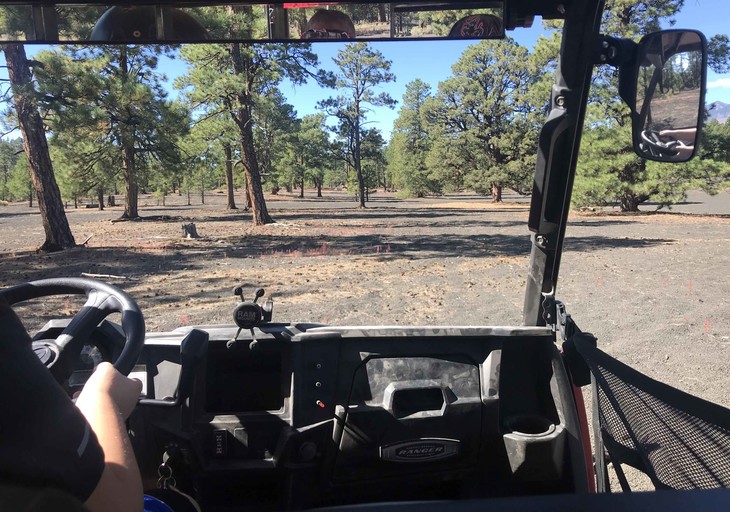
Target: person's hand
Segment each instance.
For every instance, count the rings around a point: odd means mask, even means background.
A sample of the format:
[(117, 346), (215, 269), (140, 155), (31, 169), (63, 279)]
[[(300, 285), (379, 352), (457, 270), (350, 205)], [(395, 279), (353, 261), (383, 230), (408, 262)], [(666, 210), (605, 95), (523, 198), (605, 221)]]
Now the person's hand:
[(678, 145), (673, 148), (674, 150), (678, 152), (677, 157), (683, 160), (688, 160), (694, 151), (694, 145), (685, 145), (682, 141), (678, 141)]
[(87, 402), (94, 403), (101, 398), (108, 396), (112, 401), (125, 420), (129, 417), (139, 399), (143, 384), (137, 379), (131, 379), (121, 374), (109, 362), (101, 362), (84, 386), (77, 400), (77, 406), (83, 409), (83, 404)]

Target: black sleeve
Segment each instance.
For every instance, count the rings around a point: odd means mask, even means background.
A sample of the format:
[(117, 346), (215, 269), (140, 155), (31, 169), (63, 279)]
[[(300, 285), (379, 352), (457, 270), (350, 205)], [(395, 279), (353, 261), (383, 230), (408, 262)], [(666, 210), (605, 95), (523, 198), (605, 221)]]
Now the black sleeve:
[(104, 468), (104, 455), (95, 435), (84, 417), (32, 351), (29, 337), (16, 315), (4, 301), (0, 299), (0, 480), (15, 480), (41, 486), (49, 486), (63, 489), (75, 495), (80, 501), (85, 501), (96, 487)]

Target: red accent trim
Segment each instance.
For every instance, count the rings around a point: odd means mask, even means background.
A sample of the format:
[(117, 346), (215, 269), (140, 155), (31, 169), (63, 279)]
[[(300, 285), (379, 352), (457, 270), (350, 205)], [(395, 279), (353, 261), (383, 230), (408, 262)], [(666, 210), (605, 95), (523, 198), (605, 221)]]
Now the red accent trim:
[(318, 2), (316, 3), (284, 3), (283, 5), (284, 9), (302, 8), (306, 8), (322, 6), (337, 5), (341, 5), (337, 2)]
[(585, 404), (583, 396), (582, 389), (572, 384), (573, 394), (578, 416), (582, 443), (584, 450), (587, 475), (588, 476), (589, 492), (596, 493), (596, 484), (591, 445)]

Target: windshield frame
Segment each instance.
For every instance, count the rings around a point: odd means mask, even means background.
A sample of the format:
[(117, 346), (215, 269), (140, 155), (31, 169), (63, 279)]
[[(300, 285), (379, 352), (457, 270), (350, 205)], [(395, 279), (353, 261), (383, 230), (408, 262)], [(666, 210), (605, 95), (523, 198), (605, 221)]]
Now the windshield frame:
[(544, 297), (554, 297), (558, 279), (565, 233), (584, 122), (588, 101), (588, 96), (594, 64), (592, 48), (598, 39), (604, 5), (604, 0), (592, 0), (574, 4), (566, 11), (559, 60), (551, 96), (551, 111), (539, 135), (537, 160), (528, 225), (531, 232), (532, 245), (523, 311), (523, 326), (542, 326), (555, 323), (554, 312), (545, 309), (543, 305)]

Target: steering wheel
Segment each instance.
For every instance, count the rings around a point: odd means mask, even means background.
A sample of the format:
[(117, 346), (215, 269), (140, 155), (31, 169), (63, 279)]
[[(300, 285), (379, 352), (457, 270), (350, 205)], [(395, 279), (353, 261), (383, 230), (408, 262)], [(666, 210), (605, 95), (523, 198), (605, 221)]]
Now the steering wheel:
[(27, 300), (56, 295), (85, 294), (87, 298), (86, 302), (59, 336), (54, 340), (47, 339), (34, 341), (32, 348), (41, 361), (46, 365), (59, 383), (63, 383), (70, 375), (73, 370), (73, 365), (78, 359), (85, 342), (101, 321), (110, 314), (116, 312), (121, 313), (121, 325), (125, 338), (125, 342), (120, 354), (113, 365), (121, 374), (128, 375), (133, 368), (144, 345), (145, 333), (145, 324), (141, 310), (134, 300), (126, 293), (111, 285), (90, 279), (80, 278), (52, 278), (25, 283), (1, 290), (0, 297), (11, 305)]
[(651, 130), (642, 130), (641, 135), (641, 140), (644, 145), (652, 156), (660, 157), (665, 156), (675, 156), (680, 153), (675, 148), (681, 144), (679, 140), (673, 140), (666, 142), (662, 140), (660, 135), (658, 132)]

